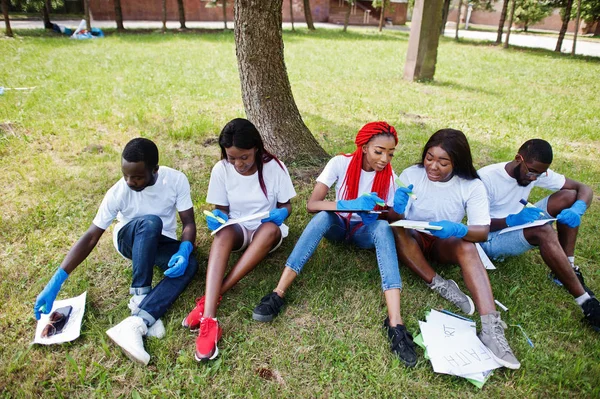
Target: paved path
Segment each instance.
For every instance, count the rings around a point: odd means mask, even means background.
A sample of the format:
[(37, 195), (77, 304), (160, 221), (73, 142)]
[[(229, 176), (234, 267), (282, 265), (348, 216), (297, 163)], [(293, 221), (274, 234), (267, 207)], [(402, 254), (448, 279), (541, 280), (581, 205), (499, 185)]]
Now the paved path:
[[(510, 40), (510, 44), (519, 46), (535, 48), (542, 48), (550, 50), (554, 50), (557, 41), (557, 37), (540, 36), (531, 34), (527, 35), (511, 33)], [(577, 40), (576, 53), (579, 55), (583, 55), (600, 57), (600, 42)], [(464, 38), (494, 42), (496, 39), (496, 32), (488, 32), (459, 30), (459, 37)], [(145, 28), (160, 29), (163, 24), (159, 21), (124, 21), (124, 25), (126, 29), (138, 29)], [(186, 26), (190, 28), (222, 29), (224, 25), (222, 21), (214, 21), (210, 22), (198, 21), (187, 21)], [(11, 22), (12, 29), (42, 29), (43, 25), (42, 21), (30, 21), (16, 20)], [(116, 23), (113, 21), (94, 21), (93, 26), (100, 28), (116, 28)], [(341, 29), (342, 25), (326, 23), (315, 23), (316, 28), (337, 29)], [(572, 43), (572, 39), (564, 39), (562, 51), (567, 53), (571, 53)], [(57, 22), (68, 27), (76, 28), (80, 21), (78, 20), (68, 20)], [(178, 21), (169, 21), (166, 26), (170, 29), (178, 29), (180, 25)], [(448, 37), (454, 37), (455, 33), (455, 28), (447, 28), (444, 34)], [(409, 31), (409, 28), (405, 26), (386, 27), (386, 29)], [(373, 26), (351, 26), (354, 28), (377, 29)], [(295, 23), (295, 27), (306, 27), (306, 23)], [(231, 30), (233, 27), (233, 22), (229, 21), (227, 25)], [(291, 23), (284, 23), (283, 26), (287, 28), (291, 27)]]

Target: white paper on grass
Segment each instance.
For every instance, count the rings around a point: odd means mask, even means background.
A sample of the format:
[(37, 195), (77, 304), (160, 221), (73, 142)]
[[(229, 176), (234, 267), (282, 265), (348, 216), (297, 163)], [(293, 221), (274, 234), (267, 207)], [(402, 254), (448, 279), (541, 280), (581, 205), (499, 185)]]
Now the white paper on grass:
[(433, 367), (435, 372), (470, 378), (482, 381), (484, 377), (483, 373), (502, 366), (493, 359), (488, 350), (479, 339), (476, 334), (475, 323), (461, 320), (457, 318), (434, 311), (427, 317), (427, 322), (419, 322), (420, 327), (424, 342)]
[(495, 270), (496, 268), (483, 249), (479, 243), (475, 243), (476, 248), (478, 252), (480, 258), (485, 269), (491, 270)]
[(259, 213), (240, 218), (234, 219), (230, 219), (212, 232), (211, 235), (214, 235), (219, 231), (225, 227), (231, 225), (242, 223), (246, 221), (257, 219), (261, 219), (265, 218), (269, 216), (269, 212), (263, 212)]
[(535, 227), (547, 224), (556, 220), (558, 220), (554, 218), (551, 218), (547, 219), (540, 219), (530, 223), (515, 226), (504, 228), (506, 229), (499, 230), (501, 231), (497, 234), (503, 234), (512, 231), (529, 228), (531, 227)]
[[(85, 309), (86, 297), (87, 292), (84, 293), (76, 297), (55, 301), (51, 312), (47, 314), (42, 314), (37, 324), (34, 341), (36, 343), (46, 345), (56, 344), (73, 341), (80, 336), (81, 326)], [(50, 314), (57, 309), (66, 306), (73, 306), (68, 320), (61, 333), (45, 338), (41, 336), (42, 331), (48, 323)]]

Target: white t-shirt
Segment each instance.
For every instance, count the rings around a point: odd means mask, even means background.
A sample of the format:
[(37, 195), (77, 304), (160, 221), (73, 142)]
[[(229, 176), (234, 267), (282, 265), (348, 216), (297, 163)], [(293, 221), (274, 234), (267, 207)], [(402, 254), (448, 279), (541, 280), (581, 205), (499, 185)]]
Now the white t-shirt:
[[(336, 192), (336, 201), (341, 200), (342, 183), (344, 182), (348, 166), (353, 158), (342, 155), (338, 155), (331, 159), (327, 164), (317, 179), (317, 181), (322, 183), (329, 187), (336, 183), (335, 194)], [(359, 180), (358, 195), (373, 192), (372, 188), (376, 173), (375, 171), (368, 172), (361, 169), (361, 172)], [(395, 175), (392, 171), (386, 204), (391, 207), (393, 206), (395, 189), (396, 189), (394, 181)], [(360, 215), (354, 213), (351, 217), (352, 222), (361, 221)], [(348, 213), (339, 213), (341, 217), (346, 217)]]
[[(233, 165), (223, 159), (215, 164), (211, 173), (206, 201), (212, 204), (229, 207), (229, 218), (236, 219), (263, 212), (268, 212), (276, 208), (278, 202), (283, 203), (287, 202), (296, 195), (288, 170), (282, 162), (283, 169), (274, 159), (263, 165), (263, 178), (267, 193), (267, 197), (261, 188), (258, 177), (258, 171), (248, 177), (238, 173)], [(245, 228), (251, 230), (257, 229), (261, 223), (259, 218), (241, 223)], [(288, 229), (286, 225), (282, 223), (281, 228), (283, 237), (287, 237)]]
[(188, 210), (193, 207), (190, 192), (190, 187), (187, 177), (181, 172), (165, 166), (159, 166), (157, 179), (154, 185), (150, 186), (139, 192), (130, 189), (123, 178), (111, 187), (106, 194), (93, 221), (94, 225), (104, 230), (108, 228), (115, 218), (119, 221), (113, 231), (113, 242), (118, 251), (117, 235), (120, 229), (134, 218), (147, 215), (154, 215), (160, 217), (163, 223), (162, 235), (177, 240), (176, 231), (177, 226), (176, 213)]
[(564, 185), (566, 181), (565, 176), (548, 169), (546, 174), (540, 176), (525, 187), (520, 186), (515, 179), (508, 174), (505, 168), (508, 162), (504, 162), (486, 166), (480, 169), (478, 173), (487, 190), (490, 207), (490, 214), (492, 218), (497, 219), (504, 218), (510, 214), (515, 214), (519, 212), (523, 209), (523, 205), (518, 201), (521, 199), (528, 199), (531, 191), (535, 186), (555, 191), (560, 190)]
[(428, 178), (424, 167), (414, 165), (404, 170), (400, 175), (400, 179), (406, 186), (414, 184), (413, 192), (417, 197), (417, 201), (409, 199), (405, 213), (405, 217), (409, 220), (424, 221), (428, 222), (446, 220), (453, 222), (460, 223), (465, 215), (465, 209), (469, 225), (489, 225), (491, 221), (489, 215), (487, 195), (483, 183), (478, 179), (468, 180), (454, 175), (448, 182), (433, 182)]

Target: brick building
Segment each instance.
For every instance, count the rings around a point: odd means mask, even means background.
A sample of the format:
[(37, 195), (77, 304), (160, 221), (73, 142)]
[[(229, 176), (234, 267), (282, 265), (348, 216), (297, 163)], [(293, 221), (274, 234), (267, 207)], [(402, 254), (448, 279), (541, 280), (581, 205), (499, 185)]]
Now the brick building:
[[(151, 1), (145, 0), (121, 0), (122, 11), (124, 20), (162, 20), (162, 2), (158, 0)], [(344, 0), (310, 0), (311, 11), (314, 22), (325, 22), (343, 24), (346, 12), (349, 6)], [(187, 21), (222, 21), (224, 15), (220, 0), (217, 7), (209, 6), (214, 4), (209, 1), (199, 0), (184, 0), (185, 15)], [(378, 25), (380, 14), (379, 9), (373, 8), (371, 0), (365, 1), (359, 0), (351, 10), (350, 25)], [(90, 7), (94, 20), (114, 20), (114, 5), (113, 0), (90, 0)], [(408, 0), (395, 0), (400, 2), (392, 2), (390, 7), (386, 9), (385, 17), (387, 21), (397, 25), (402, 25), (406, 23)], [(305, 22), (303, 0), (284, 0), (283, 7), (283, 22), (290, 22), (290, 1), (292, 1), (294, 22)], [(177, 0), (167, 0), (167, 19), (174, 22), (179, 20)], [(233, 21), (233, 0), (228, 0), (227, 5), (227, 21)]]

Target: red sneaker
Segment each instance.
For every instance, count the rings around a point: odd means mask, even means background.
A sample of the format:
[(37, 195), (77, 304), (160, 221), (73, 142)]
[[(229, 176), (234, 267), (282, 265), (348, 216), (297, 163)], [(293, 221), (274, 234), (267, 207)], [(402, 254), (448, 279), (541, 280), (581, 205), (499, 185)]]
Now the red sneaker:
[(220, 340), (222, 333), (222, 329), (219, 325), (217, 319), (206, 317), (208, 318), (201, 318), (200, 323), (200, 331), (196, 341), (195, 359), (198, 361), (206, 361), (215, 359), (218, 355), (219, 351), (216, 343)]
[[(196, 307), (184, 318), (182, 322), (182, 326), (188, 328), (193, 332), (198, 331), (200, 325), (200, 321), (203, 315), (205, 304), (205, 295), (200, 298), (196, 298)], [(221, 302), (223, 296), (220, 296), (217, 305)]]

